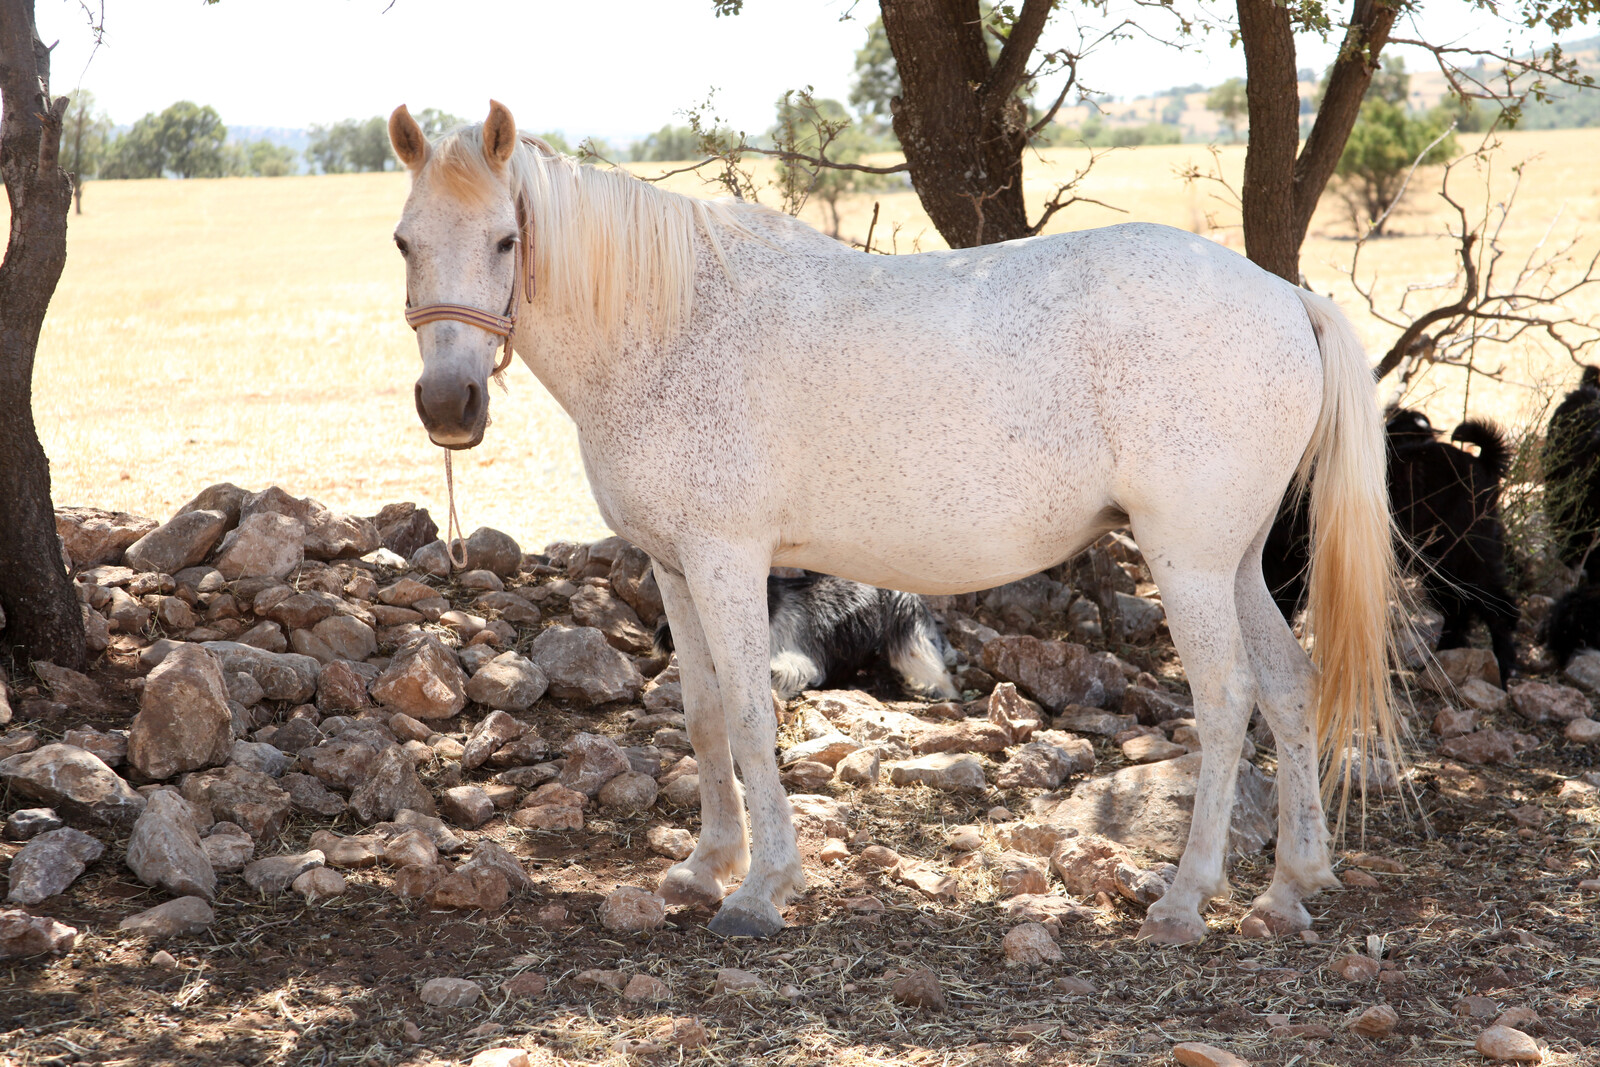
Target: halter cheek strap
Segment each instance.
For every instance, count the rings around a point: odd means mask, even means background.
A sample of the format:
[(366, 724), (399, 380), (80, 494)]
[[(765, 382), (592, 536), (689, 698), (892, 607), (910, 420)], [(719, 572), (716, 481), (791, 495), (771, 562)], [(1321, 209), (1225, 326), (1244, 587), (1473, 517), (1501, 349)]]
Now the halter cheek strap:
[(531, 303), (536, 291), (532, 252), (533, 230), (531, 213), (519, 211), (521, 237), (515, 251), (513, 284), (505, 314), (500, 315), (467, 305), (438, 303), (413, 307), (408, 294), (404, 318), (414, 330), (425, 324), (446, 320), (461, 322), (481, 329), (505, 339), (503, 354), (492, 371), (497, 377), (508, 368), (513, 357), (513, 340), (519, 304), (516, 280), (521, 275), (525, 299)]
[[(441, 303), (412, 307), (408, 291), (404, 318), (414, 330), (425, 324), (447, 320), (465, 323), (505, 339), (503, 354), (492, 372), (498, 378), (509, 366), (513, 357), (513, 340), (519, 303), (516, 280), (521, 275), (525, 299), (531, 303), (536, 291), (533, 258), (533, 232), (532, 214), (519, 206), (519, 228), (521, 237), (515, 252), (513, 284), (505, 315), (498, 315), (467, 305)], [(462, 531), (456, 511), (450, 450), (445, 449), (445, 465), (449, 510), (446, 537), (447, 554), (454, 569), (465, 569), (467, 561), (463, 542), (460, 560), (456, 556), (456, 544), (461, 542)]]

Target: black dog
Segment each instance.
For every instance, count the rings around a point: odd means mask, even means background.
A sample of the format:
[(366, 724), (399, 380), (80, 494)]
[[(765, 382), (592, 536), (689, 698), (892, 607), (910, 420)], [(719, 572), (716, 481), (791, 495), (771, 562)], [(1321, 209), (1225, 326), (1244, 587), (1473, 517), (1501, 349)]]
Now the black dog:
[(1586, 366), (1583, 371), (1579, 386), (1566, 396), (1551, 417), (1541, 455), (1545, 480), (1545, 510), (1554, 546), (1561, 561), (1569, 567), (1583, 566), (1586, 580), (1600, 580), (1600, 559), (1590, 558), (1600, 526), (1600, 367)]
[[(957, 700), (959, 694), (946, 668), (947, 645), (922, 597), (807, 571), (799, 578), (767, 578), (772, 684), (781, 699), (787, 700), (806, 689), (847, 682), (857, 671), (882, 656), (899, 675), (907, 690), (918, 696)], [(674, 647), (668, 622), (664, 615), (656, 627), (656, 647), (665, 653)]]
[(1564, 398), (1550, 419), (1541, 456), (1545, 475), (1544, 507), (1553, 546), (1563, 565), (1583, 568), (1579, 586), (1559, 599), (1552, 609), (1544, 631), (1546, 647), (1563, 665), (1580, 646), (1600, 647), (1600, 584), (1600, 553), (1593, 552), (1600, 529), (1600, 367), (1585, 366), (1579, 385)]
[[(1440, 441), (1430, 422), (1420, 413), (1401, 408), (1392, 415), (1386, 426), (1390, 497), (1397, 528), (1407, 544), (1401, 551), (1414, 559), (1427, 597), (1445, 616), (1439, 649), (1463, 647), (1474, 615), (1486, 623), (1502, 680), (1508, 679), (1517, 664), (1513, 639), (1520, 614), (1508, 590), (1503, 529), (1498, 514), (1499, 485), (1510, 466), (1510, 450), (1502, 430), (1485, 420), (1468, 420), (1456, 428), (1451, 439), (1478, 445), (1479, 456)], [(1291, 620), (1303, 599), (1309, 562), (1308, 507), (1303, 497), (1292, 505), (1288, 500), (1269, 534), (1263, 554), (1263, 569), (1269, 588), (1284, 617)]]

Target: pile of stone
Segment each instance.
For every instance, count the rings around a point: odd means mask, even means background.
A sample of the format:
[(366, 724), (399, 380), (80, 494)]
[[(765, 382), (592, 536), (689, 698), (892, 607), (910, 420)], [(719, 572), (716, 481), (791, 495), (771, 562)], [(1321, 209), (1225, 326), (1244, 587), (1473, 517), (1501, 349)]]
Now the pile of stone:
[[(457, 571), (427, 511), (399, 503), (370, 518), (348, 517), (274, 487), (255, 494), (227, 484), (209, 487), (164, 524), (119, 513), (63, 508), (57, 524), (96, 647), (142, 672), (119, 701), (95, 678), (42, 663), (16, 696), (24, 718), (70, 727), (46, 744), (36, 726), (0, 735), (0, 785), (26, 806), (9, 814), (4, 835), (28, 843), (11, 859), (9, 902), (31, 908), (61, 892), (104, 856), (175, 899), (123, 924), (129, 930), (166, 936), (205, 926), (219, 886), (234, 878), (259, 894), (297, 893), (314, 904), (347, 892), (343, 870), (380, 867), (393, 893), (438, 909), (493, 910), (532, 884), (520, 863), (490, 832), (577, 833), (594, 814), (646, 820), (652, 850), (682, 860), (695, 845), (676, 817), (699, 806), (699, 771), (689, 747), (676, 662), (652, 648), (662, 605), (647, 555), (618, 538), (525, 554), (508, 534), (481, 528), (457, 547), (467, 566)], [(859, 690), (807, 692), (789, 707), (778, 758), (810, 860), (853, 863), (934, 898), (956, 893), (954, 870), (972, 861), (991, 871), (1015, 920), (1051, 928), (1116, 899), (1147, 907), (1165, 891), (1184, 843), (1198, 775), (1200, 738), (1183, 689), (1089, 644), (1111, 627), (1126, 643), (1153, 641), (1165, 621), (1134, 545), (1114, 536), (1070, 566), (979, 594), (931, 599), (955, 648), (965, 702), (886, 704)], [(904, 857), (848, 830), (850, 798), (869, 788), (929, 789), (1011, 802), (981, 827), (963, 827), (947, 865)], [(1480, 676), (1494, 659), (1444, 655), (1450, 684), (1486, 703), (1512, 703), (1530, 720), (1588, 721), (1588, 699), (1578, 691), (1526, 682), (1510, 696)], [(1261, 850), (1275, 833), (1274, 782), (1251, 762), (1259, 735), (1242, 748), (1229, 851)], [(0, 956), (62, 950), (71, 929), (23, 910), (0, 911)], [(315, 822), (350, 816), (361, 832), (314, 831), (304, 852), (281, 854), (276, 843), (292, 814)], [(575, 719), (623, 707), (615, 737)], [(87, 727), (135, 700), (139, 710), (123, 728)], [(1492, 743), (1470, 724), (1452, 736)]]

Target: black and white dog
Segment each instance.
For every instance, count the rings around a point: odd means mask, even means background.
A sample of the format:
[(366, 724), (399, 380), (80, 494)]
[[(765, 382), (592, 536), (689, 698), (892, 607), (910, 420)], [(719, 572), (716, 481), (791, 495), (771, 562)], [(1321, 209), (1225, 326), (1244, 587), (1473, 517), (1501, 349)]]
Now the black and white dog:
[[(946, 665), (953, 654), (921, 597), (808, 571), (799, 577), (768, 577), (771, 684), (781, 699), (789, 700), (804, 690), (845, 683), (860, 669), (882, 657), (899, 676), (908, 692), (921, 698), (960, 699)], [(668, 621), (663, 615), (656, 629), (657, 650), (668, 652), (674, 647)]]

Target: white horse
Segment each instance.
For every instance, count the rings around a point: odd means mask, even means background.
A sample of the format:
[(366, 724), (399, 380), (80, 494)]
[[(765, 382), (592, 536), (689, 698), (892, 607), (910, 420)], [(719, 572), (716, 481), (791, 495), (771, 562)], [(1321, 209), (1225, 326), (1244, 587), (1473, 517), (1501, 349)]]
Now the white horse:
[[(1165, 944), (1203, 938), (1202, 906), (1228, 890), (1223, 861), (1241, 742), (1253, 705), (1262, 707), (1278, 744), (1280, 803), (1276, 873), (1251, 911), (1278, 934), (1310, 926), (1301, 897), (1333, 883), (1317, 756), (1396, 725), (1389, 696), (1387, 604), (1394, 582), (1381, 427), (1370, 370), (1352, 328), (1331, 302), (1294, 287), (1211, 241), (1165, 226), (1136, 224), (907, 257), (862, 254), (761, 206), (683, 198), (617, 171), (582, 166), (517, 130), (510, 112), (494, 101), (487, 120), (429, 143), (403, 106), (390, 118), (390, 140), (413, 181), (397, 230), (424, 367), (416, 388), (418, 412), (434, 443), (462, 449), (481, 441), (501, 333), (575, 421), (594, 497), (609, 527), (651, 555), (680, 660), (689, 735), (699, 764), (703, 825), (697, 849), (662, 877), (668, 901), (723, 901), (710, 929), (728, 935), (770, 936), (784, 925), (779, 908), (805, 885), (788, 803), (775, 766), (765, 580), (771, 565), (797, 566), (900, 590), (937, 595), (988, 588), (1050, 568), (1113, 528), (1130, 524), (1158, 586), (1193, 693), (1203, 757), (1188, 844), (1171, 890), (1150, 909), (1140, 935)], [(1310, 597), (1316, 670), (1268, 596), (1259, 557), (1278, 504), (1295, 476), (1310, 478), (1315, 545)], [(751, 813), (748, 836), (736, 766)]]

